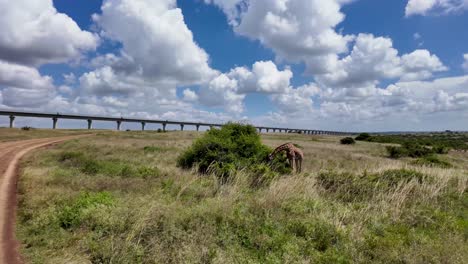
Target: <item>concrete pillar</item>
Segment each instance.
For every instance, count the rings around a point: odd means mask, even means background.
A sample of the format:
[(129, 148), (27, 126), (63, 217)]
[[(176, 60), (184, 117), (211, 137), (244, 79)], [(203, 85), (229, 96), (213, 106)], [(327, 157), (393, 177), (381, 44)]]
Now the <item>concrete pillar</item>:
[(273, 133), (276, 133), (276, 129), (273, 129)]
[(163, 130), (165, 133), (166, 129), (166, 125), (168, 125), (166, 123), (162, 123)]
[(117, 130), (120, 131), (121, 129), (121, 127), (122, 121), (119, 120), (115, 122), (117, 122)]
[(266, 132), (269, 133), (269, 128), (266, 128)]
[(92, 128), (92, 120), (90, 119), (87, 120), (88, 126), (88, 130), (91, 130)]
[(181, 131), (185, 130), (184, 129), (184, 124), (180, 124)]
[(262, 128), (258, 128), (260, 134), (261, 132), (262, 134)]
[(14, 124), (15, 116), (11, 115), (9, 116), (10, 120), (10, 128), (14, 128)]
[(199, 131), (200, 125), (196, 125), (196, 130)]
[(145, 122), (141, 122), (142, 131), (146, 130), (145, 129), (146, 122), (145, 124)]
[(56, 117), (52, 118), (53, 120), (53, 129), (56, 129), (57, 127), (58, 118)]

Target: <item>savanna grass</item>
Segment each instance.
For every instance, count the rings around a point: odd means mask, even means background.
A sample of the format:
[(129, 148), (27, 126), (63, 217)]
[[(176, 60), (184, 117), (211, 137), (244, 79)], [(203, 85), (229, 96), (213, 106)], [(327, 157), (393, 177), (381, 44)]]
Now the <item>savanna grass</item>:
[[(463, 263), (468, 257), (468, 217), (467, 172), (464, 168), (462, 154), (447, 154), (454, 166), (449, 168), (415, 165), (412, 159), (390, 159), (386, 157), (385, 146), (375, 143), (362, 142), (352, 146), (342, 146), (336, 137), (270, 134), (262, 136), (262, 142), (271, 148), (285, 142), (295, 142), (301, 146), (305, 154), (302, 174), (293, 174), (269, 178), (267, 171), (260, 168), (254, 172), (244, 169), (236, 169), (226, 182), (220, 182), (218, 176), (208, 173), (201, 176), (196, 167), (189, 170), (176, 167), (176, 159), (201, 135), (194, 132), (155, 133), (149, 132), (102, 133), (95, 137), (77, 140), (36, 152), (26, 159), (20, 182), (20, 201), (18, 214), (17, 235), (22, 244), (21, 252), (29, 263), (295, 263)], [(158, 169), (158, 174), (143, 178), (137, 170), (141, 167)], [(262, 183), (256, 186), (252, 180), (256, 177)]]

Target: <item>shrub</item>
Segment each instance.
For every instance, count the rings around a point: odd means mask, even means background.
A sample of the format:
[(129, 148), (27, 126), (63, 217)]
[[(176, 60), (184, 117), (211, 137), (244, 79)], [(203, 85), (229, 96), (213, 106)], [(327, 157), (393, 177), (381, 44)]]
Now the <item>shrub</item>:
[(110, 193), (106, 192), (99, 192), (95, 193), (83, 192), (75, 200), (63, 205), (57, 213), (58, 222), (60, 227), (67, 229), (75, 227), (78, 227), (81, 223), (83, 217), (83, 213), (86, 209), (102, 205), (109, 206), (113, 204), (114, 200)]
[(21, 130), (26, 131), (32, 130), (32, 127), (26, 126), (25, 126), (21, 128)]
[(341, 144), (347, 145), (351, 145), (356, 143), (354, 139), (350, 137), (344, 137), (346, 138), (342, 138), (340, 141)]
[(157, 131), (157, 133), (162, 133), (165, 131), (160, 128), (158, 128)]
[[(212, 172), (219, 176), (226, 176), (236, 170), (247, 168), (250, 169), (255, 165), (263, 163), (267, 163), (267, 157), (271, 150), (266, 146), (261, 143), (260, 137), (254, 126), (234, 123), (228, 123), (220, 129), (212, 129), (206, 132), (203, 137), (196, 140), (190, 148), (180, 155), (177, 161), (177, 166), (187, 169), (197, 165), (200, 173)], [(281, 164), (281, 156), (278, 156), (271, 164), (276, 165)], [(278, 169), (282, 166), (270, 166), (274, 169)]]
[(370, 139), (371, 137), (371, 135), (367, 133), (362, 133), (358, 135), (355, 139), (355, 140), (362, 141), (366, 141)]
[(407, 152), (405, 148), (393, 146), (387, 146), (386, 149), (388, 153), (390, 158), (392, 158), (396, 159), (407, 156)]
[(435, 153), (435, 149), (433, 147), (432, 149), (428, 147), (415, 143), (404, 143), (403, 146), (399, 147), (395, 146), (387, 146), (386, 148), (389, 155), (389, 157), (393, 158), (410, 157), (415, 158), (424, 157)]

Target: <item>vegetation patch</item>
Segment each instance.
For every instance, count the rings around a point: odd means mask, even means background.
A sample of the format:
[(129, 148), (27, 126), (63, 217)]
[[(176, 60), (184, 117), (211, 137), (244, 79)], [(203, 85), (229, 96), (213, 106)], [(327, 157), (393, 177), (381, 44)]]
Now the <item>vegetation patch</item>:
[(413, 170), (399, 169), (401, 170), (388, 170), (378, 174), (372, 174), (364, 173), (360, 175), (349, 173), (323, 172), (318, 175), (318, 184), (329, 194), (341, 201), (346, 202), (364, 201), (372, 199), (377, 194), (395, 189), (398, 185), (407, 183), (414, 180), (420, 183), (431, 180), (431, 178)]
[(284, 156), (278, 155), (271, 163), (267, 159), (268, 155), (272, 150), (261, 143), (260, 135), (256, 131), (255, 126), (233, 123), (225, 124), (221, 129), (211, 129), (193, 143), (177, 160), (177, 165), (182, 168), (187, 169), (197, 166), (200, 173), (204, 173), (211, 172), (221, 177), (225, 177), (239, 170), (245, 169), (266, 174), (273, 172), (283, 173), (289, 170)]
[(412, 162), (412, 164), (422, 166), (434, 167), (447, 168), (452, 168), (453, 166), (450, 162), (443, 160), (436, 155), (428, 155), (417, 159)]
[(76, 168), (81, 172), (85, 174), (92, 175), (100, 174), (113, 177), (139, 177), (143, 178), (156, 177), (160, 176), (160, 170), (156, 167), (141, 165), (140, 166), (130, 163), (117, 160), (100, 160), (87, 154), (86, 156), (83, 152), (70, 152), (66, 151), (59, 154), (58, 157), (58, 161), (68, 166)]
[(435, 153), (442, 154), (446, 154), (450, 149), (461, 150), (468, 150), (468, 134), (456, 133), (448, 133), (426, 134), (419, 134), (385, 135), (372, 135), (364, 133), (357, 136), (356, 140), (372, 142), (383, 143), (397, 144), (404, 145), (411, 145), (424, 146), (433, 149)]
[(347, 138), (342, 138), (340, 141), (341, 144), (346, 145), (352, 145), (356, 143), (354, 139), (350, 137), (345, 137)]

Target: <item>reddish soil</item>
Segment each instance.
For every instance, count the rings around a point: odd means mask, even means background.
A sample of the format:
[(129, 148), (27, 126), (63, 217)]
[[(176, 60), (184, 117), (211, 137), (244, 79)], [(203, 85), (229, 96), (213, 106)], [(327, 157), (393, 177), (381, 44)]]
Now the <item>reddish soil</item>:
[(18, 165), (20, 158), (30, 151), (42, 147), (64, 141), (77, 138), (82, 136), (69, 136), (65, 137), (47, 138), (7, 142), (0, 143), (0, 263), (14, 264), (17, 263), (23, 263), (19, 253), (19, 244), (15, 236), (16, 209), (17, 203), (17, 191), (18, 169)]

